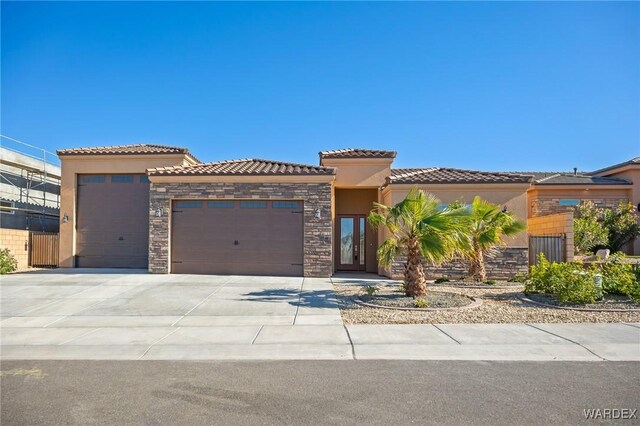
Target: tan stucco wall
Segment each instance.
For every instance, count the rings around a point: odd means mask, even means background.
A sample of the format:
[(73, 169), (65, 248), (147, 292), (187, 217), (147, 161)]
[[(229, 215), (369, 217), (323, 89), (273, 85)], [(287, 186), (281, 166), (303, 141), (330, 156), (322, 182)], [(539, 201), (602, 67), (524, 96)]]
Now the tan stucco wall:
[(321, 159), (321, 166), (337, 168), (335, 183), (336, 188), (365, 187), (374, 188), (378, 188), (384, 184), (386, 179), (391, 173), (391, 164), (393, 159)]
[(0, 228), (0, 249), (8, 249), (18, 262), (17, 270), (23, 270), (28, 268), (29, 256), (28, 246), (29, 238), (29, 230), (21, 230)]
[(564, 234), (566, 237), (566, 257), (567, 261), (572, 261), (574, 257), (574, 216), (572, 212), (567, 212), (565, 213), (561, 213), (531, 218), (528, 219), (527, 224), (527, 228), (528, 234), (534, 236), (557, 235)]
[(335, 196), (336, 214), (367, 214), (373, 209), (373, 203), (378, 201), (378, 189), (345, 189), (335, 188)]
[[(60, 244), (59, 248), (60, 260), (59, 267), (73, 267), (76, 241), (75, 224), (76, 212), (77, 174), (123, 174), (146, 173), (147, 168), (165, 167), (185, 164), (192, 161), (182, 154), (175, 155), (99, 155), (95, 156), (85, 155), (60, 156), (62, 167), (60, 203)], [(68, 216), (68, 221), (64, 223), (64, 216)]]
[[(383, 192), (384, 205), (393, 205), (403, 200), (412, 188), (416, 187), (434, 195), (444, 204), (448, 204), (459, 199), (467, 203), (471, 203), (475, 196), (479, 196), (487, 201), (505, 206), (519, 219), (526, 222), (527, 214), (527, 199), (526, 192), (529, 185), (507, 185), (467, 184), (463, 185), (455, 184), (444, 184), (440, 185), (391, 185), (385, 188)], [(522, 232), (515, 236), (505, 238), (506, 247), (516, 247), (521, 248), (528, 247), (526, 232)]]

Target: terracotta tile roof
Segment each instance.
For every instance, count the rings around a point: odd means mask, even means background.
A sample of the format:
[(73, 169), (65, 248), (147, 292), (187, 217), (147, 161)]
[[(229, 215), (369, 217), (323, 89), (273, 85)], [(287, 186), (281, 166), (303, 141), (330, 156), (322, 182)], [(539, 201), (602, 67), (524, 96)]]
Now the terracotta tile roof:
[(319, 153), (320, 158), (389, 158), (395, 158), (397, 153), (394, 151), (379, 150), (375, 150), (351, 148), (337, 150), (323, 151)]
[(196, 157), (189, 153), (188, 148), (151, 144), (134, 144), (130, 145), (111, 146), (101, 147), (88, 147), (63, 149), (57, 150), (57, 155), (141, 155), (164, 154), (186, 154), (198, 162), (199, 162)]
[(456, 184), (479, 183), (528, 183), (532, 181), (532, 176), (512, 173), (492, 172), (486, 172), (460, 169), (435, 167), (433, 168), (414, 168), (392, 169), (389, 183), (394, 184), (420, 184), (424, 183), (435, 184)]
[(629, 180), (621, 178), (615, 178), (595, 176), (581, 174), (565, 173), (560, 173), (535, 180), (535, 185), (628, 185), (632, 184)]
[(315, 166), (258, 159), (241, 159), (237, 160), (232, 160), (208, 163), (204, 163), (191, 166), (178, 166), (157, 168), (148, 170), (148, 175), (159, 176), (208, 176), (215, 175), (228, 176), (267, 175), (333, 175), (336, 173), (335, 168), (319, 166)]

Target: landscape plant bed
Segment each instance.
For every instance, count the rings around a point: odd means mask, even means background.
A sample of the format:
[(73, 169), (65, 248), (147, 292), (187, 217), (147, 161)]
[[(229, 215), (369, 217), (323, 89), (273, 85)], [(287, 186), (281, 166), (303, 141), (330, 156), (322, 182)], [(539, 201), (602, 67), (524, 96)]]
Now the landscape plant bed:
[(602, 301), (598, 301), (594, 303), (580, 304), (561, 304), (554, 295), (544, 294), (523, 294), (518, 297), (523, 301), (557, 309), (576, 310), (580, 311), (613, 312), (640, 312), (640, 304), (630, 300), (627, 296), (617, 295), (606, 295)]
[[(336, 283), (334, 288), (345, 324), (392, 324), (449, 323), (602, 323), (620, 322), (635, 323), (640, 322), (640, 311), (626, 312), (619, 311), (611, 312), (599, 312), (559, 309), (526, 303), (517, 297), (523, 293), (521, 288), (465, 288), (454, 286), (429, 287), (428, 292), (442, 292), (455, 293), (481, 299), (483, 304), (473, 309), (437, 310), (428, 311), (423, 309), (414, 310), (384, 309), (360, 305), (355, 301), (356, 297), (363, 295), (365, 286), (353, 285), (340, 285)], [(379, 286), (376, 295), (391, 294), (399, 294), (399, 286)]]
[[(407, 296), (399, 291), (395, 293), (390, 293), (386, 292), (381, 294), (367, 295), (362, 295), (355, 298), (355, 302), (362, 305), (374, 308), (391, 309), (417, 311), (434, 311), (443, 310), (466, 309), (477, 307), (481, 304), (481, 300), (472, 298), (458, 293), (454, 293), (437, 291), (431, 291), (425, 296), (418, 299)], [(416, 307), (416, 300), (424, 301), (425, 307)]]

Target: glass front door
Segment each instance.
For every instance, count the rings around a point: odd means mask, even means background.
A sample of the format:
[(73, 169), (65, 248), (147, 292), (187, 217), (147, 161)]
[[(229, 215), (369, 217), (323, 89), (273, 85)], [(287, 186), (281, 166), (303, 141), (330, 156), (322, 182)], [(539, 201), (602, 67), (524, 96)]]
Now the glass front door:
[(365, 238), (366, 218), (362, 215), (338, 215), (337, 244), (337, 258), (338, 270), (365, 270)]

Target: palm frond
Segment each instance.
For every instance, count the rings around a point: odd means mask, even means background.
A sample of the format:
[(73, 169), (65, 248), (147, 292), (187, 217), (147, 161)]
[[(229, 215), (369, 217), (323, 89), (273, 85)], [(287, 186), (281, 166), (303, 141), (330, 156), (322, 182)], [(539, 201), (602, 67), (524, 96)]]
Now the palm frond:
[(388, 238), (382, 245), (380, 245), (377, 251), (377, 258), (380, 265), (386, 268), (388, 268), (392, 265), (393, 261), (403, 250), (396, 240), (392, 238)]
[(464, 206), (453, 208), (439, 209), (440, 201), (433, 195), (413, 188), (404, 199), (392, 207), (374, 204), (374, 210), (369, 215), (369, 222), (376, 228), (385, 227), (391, 236), (378, 248), (378, 260), (383, 267), (390, 265), (394, 257), (406, 251), (407, 247), (411, 241), (417, 242), (422, 256), (428, 263), (439, 264), (450, 259), (455, 255), (466, 253), (470, 248), (470, 243), (467, 235), (470, 222), (470, 213), (468, 208)]
[(476, 196), (472, 203), (470, 232), (472, 240), (477, 244), (477, 249), (487, 252), (492, 248), (503, 243), (503, 237), (517, 234), (526, 228), (526, 225), (515, 217), (512, 212), (503, 211), (500, 205), (491, 203)]

